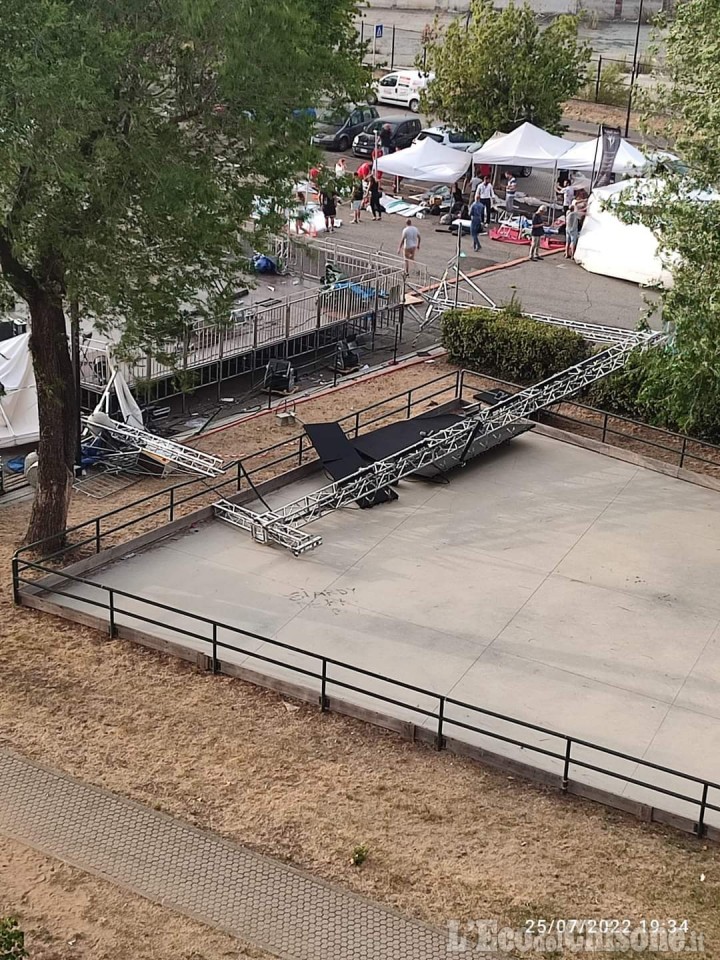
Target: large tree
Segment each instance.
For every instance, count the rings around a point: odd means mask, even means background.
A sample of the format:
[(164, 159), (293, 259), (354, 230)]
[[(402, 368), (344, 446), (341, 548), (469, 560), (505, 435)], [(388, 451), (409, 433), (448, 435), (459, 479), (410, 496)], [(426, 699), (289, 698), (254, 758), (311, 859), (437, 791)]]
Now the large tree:
[(498, 130), (507, 132), (526, 120), (553, 132), (561, 121), (563, 101), (574, 95), (583, 79), (590, 54), (589, 46), (578, 40), (578, 18), (568, 15), (558, 17), (542, 31), (530, 5), (517, 6), (511, 2), (503, 11), (494, 10), (492, 0), (471, 0), (468, 18), (456, 19), (443, 31), (435, 31), (427, 46), (427, 69), (435, 72), (435, 79), (425, 88), (424, 109), (480, 139), (486, 139)]
[(677, 14), (666, 35), (666, 72), (670, 78), (645, 97), (644, 109), (649, 123), (659, 109), (667, 120), (666, 132), (688, 169), (666, 173), (650, 186), (641, 186), (619, 212), (625, 221), (643, 223), (654, 232), (673, 275), (673, 286), (661, 293), (663, 317), (675, 335), (667, 350), (648, 355), (634, 375), (639, 401), (638, 409), (651, 419), (715, 441), (720, 440), (720, 198), (720, 59), (716, 53), (720, 28), (720, 0), (689, 0), (677, 5)]
[(59, 538), (65, 525), (75, 447), (74, 389), (66, 326), (67, 307), (75, 302), (99, 323), (118, 326), (127, 340), (148, 349), (182, 330), (184, 305), (200, 300), (210, 311), (232, 283), (247, 244), (242, 229), (258, 197), (265, 200), (264, 225), (269, 228), (298, 171), (306, 168), (310, 148), (307, 109), (324, 96), (339, 100), (358, 94), (366, 80), (353, 22), (356, 0), (295, 0), (259, 5), (249, 0), (1, 0), (0, 11), (0, 264), (3, 279), (29, 307), (40, 420), (38, 483), (27, 539)]

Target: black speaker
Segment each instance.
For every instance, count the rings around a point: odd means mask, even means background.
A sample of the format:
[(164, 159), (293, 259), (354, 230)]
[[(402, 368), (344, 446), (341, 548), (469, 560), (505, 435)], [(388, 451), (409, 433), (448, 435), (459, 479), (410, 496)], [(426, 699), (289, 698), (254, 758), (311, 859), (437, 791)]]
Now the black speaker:
[(296, 382), (296, 373), (289, 361), (276, 358), (270, 360), (266, 367), (263, 382), (263, 389), (269, 392), (288, 393), (294, 389)]

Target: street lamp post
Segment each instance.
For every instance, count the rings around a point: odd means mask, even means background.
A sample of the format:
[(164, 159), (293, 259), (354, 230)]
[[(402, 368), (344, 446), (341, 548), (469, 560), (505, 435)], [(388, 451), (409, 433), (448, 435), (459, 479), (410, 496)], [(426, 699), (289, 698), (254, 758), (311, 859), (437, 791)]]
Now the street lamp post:
[(644, 0), (640, 0), (639, 4), (637, 25), (632, 66), (629, 91), (625, 130), (625, 137), (629, 137), (630, 122), (632, 103), (634, 85), (637, 73), (637, 63), (641, 24), (642, 24), (643, 6)]

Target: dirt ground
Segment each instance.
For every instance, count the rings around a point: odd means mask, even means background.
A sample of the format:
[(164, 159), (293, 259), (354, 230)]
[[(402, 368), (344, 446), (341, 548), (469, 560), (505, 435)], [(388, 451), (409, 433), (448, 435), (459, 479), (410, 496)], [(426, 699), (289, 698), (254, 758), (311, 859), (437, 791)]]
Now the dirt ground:
[(240, 945), (237, 940), (192, 921), (114, 886), (36, 852), (16, 842), (0, 837), (0, 917), (10, 914), (18, 915), (25, 937), (25, 947), (32, 960), (239, 960), (244, 957), (262, 960), (270, 955)]
[[(573, 798), (565, 798), (465, 760), (419, 746), (356, 721), (285, 702), (280, 696), (237, 680), (203, 674), (191, 666), (76, 625), (11, 605), (9, 562), (27, 521), (27, 502), (0, 510), (0, 624), (0, 739), (23, 754), (237, 840), (264, 853), (298, 865), (440, 927), (450, 920), (493, 919), (517, 928), (529, 919), (575, 918), (649, 920), (683, 919), (706, 939), (698, 957), (720, 957), (720, 848)], [(0, 909), (17, 912), (39, 941), (49, 937), (56, 950), (35, 957), (191, 958), (245, 956), (202, 928), (59, 866), (51, 877), (47, 860), (11, 845), (0, 848)], [(364, 387), (360, 384), (297, 408), (303, 420), (337, 417), (450, 369), (440, 362), (402, 370)], [(249, 452), (258, 441), (294, 433), (272, 417), (207, 438), (202, 444), (228, 458)], [(145, 480), (110, 503), (75, 496), (71, 514), (77, 521), (138, 497), (160, 482)], [(130, 932), (152, 927), (177, 937), (178, 949), (133, 944)], [(369, 847), (369, 858), (359, 870), (349, 864), (350, 851), (361, 842)], [(74, 932), (83, 933), (85, 953), (67, 953)], [(108, 919), (107, 932), (98, 922), (97, 913)], [(119, 920), (127, 908), (127, 932)]]

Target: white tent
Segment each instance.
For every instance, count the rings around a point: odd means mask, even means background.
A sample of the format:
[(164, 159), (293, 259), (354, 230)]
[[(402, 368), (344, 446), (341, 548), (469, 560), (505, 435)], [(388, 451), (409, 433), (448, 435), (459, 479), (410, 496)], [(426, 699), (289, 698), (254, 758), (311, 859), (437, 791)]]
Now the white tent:
[(411, 147), (379, 158), (376, 163), (378, 170), (385, 174), (415, 180), (449, 184), (455, 182), (464, 176), (471, 161), (471, 155), (463, 151), (455, 150), (440, 144), (428, 137), (420, 141), (416, 141)]
[(473, 163), (479, 164), (523, 166), (554, 169), (568, 149), (569, 141), (548, 133), (530, 123), (525, 122), (509, 133), (502, 135), (495, 135), (473, 154)]
[(4, 393), (0, 397), (0, 448), (12, 447), (38, 441), (38, 425), (37, 395), (31, 354), (29, 348), (29, 334), (26, 333), (0, 342), (0, 384)]
[(626, 180), (609, 186), (596, 189), (590, 197), (587, 214), (579, 238), (575, 253), (575, 260), (589, 272), (626, 280), (646, 286), (657, 285), (668, 287), (672, 285), (672, 276), (667, 266), (659, 257), (657, 240), (649, 228), (639, 224), (625, 224), (612, 211), (612, 203), (622, 194), (637, 188), (637, 180)]
[[(578, 142), (571, 146), (559, 161), (559, 165), (568, 170), (575, 170), (585, 172), (590, 172), (599, 168), (602, 157), (602, 141), (600, 137), (591, 140)], [(648, 161), (644, 154), (627, 141), (622, 138), (613, 166), (613, 173), (619, 175), (639, 173), (647, 167)]]
[[(36, 384), (29, 344), (30, 334), (26, 333), (16, 337), (0, 342), (0, 380), (4, 393), (0, 397), (0, 449), (14, 447), (37, 442), (39, 438), (39, 428)], [(114, 371), (100, 401), (99, 406), (107, 405), (110, 389), (115, 392), (120, 407), (121, 421), (137, 428), (143, 428), (142, 413), (120, 371)]]

